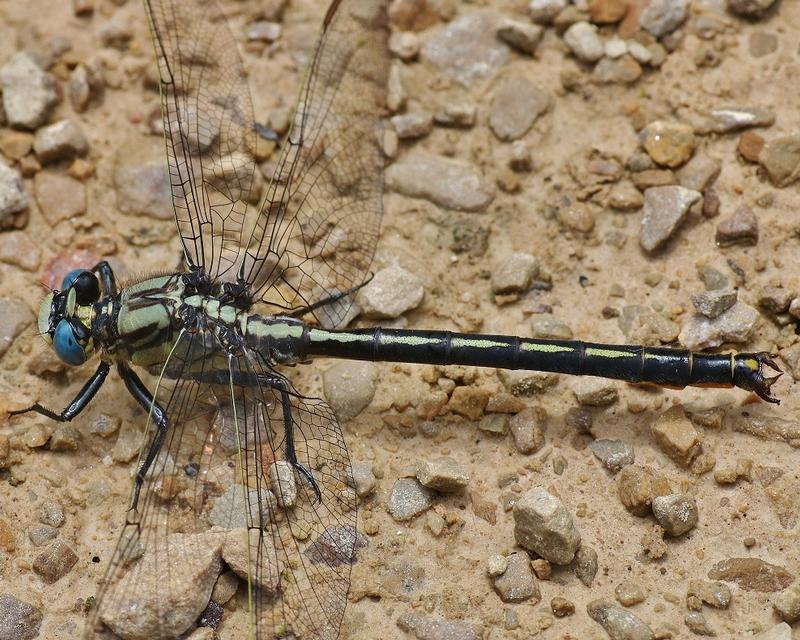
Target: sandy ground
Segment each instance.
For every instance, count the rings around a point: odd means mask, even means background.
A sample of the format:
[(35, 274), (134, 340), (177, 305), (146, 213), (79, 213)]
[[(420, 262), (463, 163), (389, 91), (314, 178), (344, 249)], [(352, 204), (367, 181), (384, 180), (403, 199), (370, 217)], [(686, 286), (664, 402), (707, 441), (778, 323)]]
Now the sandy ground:
[[(353, 461), (371, 463), (379, 479), (375, 494), (361, 503), (361, 523), (369, 522), (369, 542), (353, 572), (353, 595), (346, 614), (344, 638), (406, 638), (395, 620), (407, 610), (483, 624), (486, 638), (607, 638), (586, 613), (586, 603), (597, 598), (614, 600), (614, 586), (628, 579), (644, 589), (646, 600), (630, 609), (654, 629), (674, 629), (674, 637), (692, 637), (684, 624), (686, 591), (690, 579), (705, 579), (711, 566), (725, 558), (752, 556), (800, 573), (796, 524), (783, 528), (764, 487), (755, 479), (721, 487), (710, 472), (699, 477), (673, 463), (654, 443), (649, 427), (670, 405), (695, 403), (723, 409), (723, 428), (701, 430), (705, 449), (721, 463), (742, 458), (786, 471), (786, 495), (797, 494), (800, 454), (788, 444), (734, 432), (730, 426), (745, 411), (791, 420), (799, 407), (790, 375), (775, 385), (781, 406), (763, 406), (741, 390), (657, 390), (618, 383), (619, 401), (592, 411), (594, 437), (621, 439), (635, 446), (637, 462), (660, 470), (678, 488), (694, 494), (700, 507), (700, 524), (687, 536), (667, 541), (667, 555), (658, 562), (645, 561), (640, 540), (653, 526), (653, 519), (629, 515), (616, 496), (616, 482), (563, 421), (567, 410), (575, 405), (572, 380), (564, 377), (544, 392), (523, 399), (549, 414), (545, 449), (529, 456), (518, 453), (509, 437), (491, 437), (477, 429), (477, 422), (444, 411), (431, 438), (414, 405), (434, 388), (415, 365), (380, 364), (377, 389), (371, 405), (343, 427)], [(717, 221), (692, 213), (662, 251), (649, 256), (638, 246), (639, 213), (617, 213), (590, 200), (594, 228), (584, 233), (564, 228), (551, 208), (576, 201), (582, 188), (573, 177), (593, 157), (614, 158), (623, 165), (638, 146), (630, 111), (647, 104), (670, 119), (680, 110), (700, 111), (722, 105), (766, 107), (776, 114), (775, 124), (761, 133), (768, 138), (796, 131), (800, 5), (786, 0), (770, 17), (749, 23), (726, 15), (718, 2), (694, 2), (693, 13), (711, 12), (726, 23), (722, 33), (703, 41), (685, 24), (682, 41), (660, 69), (648, 70), (634, 85), (594, 85), (588, 68), (577, 64), (554, 29), (548, 28), (534, 58), (513, 52), (505, 67), (527, 75), (554, 98), (550, 109), (523, 138), (532, 150), (533, 170), (517, 174), (521, 188), (514, 194), (497, 189), (493, 203), (482, 213), (450, 212), (426, 201), (389, 194), (374, 269), (398, 263), (422, 279), (425, 289), (424, 303), (406, 315), (408, 326), (530, 335), (530, 310), (544, 304), (582, 340), (625, 342), (616, 318), (603, 318), (603, 307), (649, 304), (683, 325), (693, 313), (689, 295), (703, 290), (697, 265), (710, 263), (731, 277), (730, 261), (745, 270), (738, 297), (753, 306), (766, 285), (798, 286), (796, 186), (777, 190), (735, 152), (739, 134), (700, 136), (697, 146), (722, 164), (715, 186), (723, 218), (744, 202), (755, 208), (761, 233), (757, 246), (720, 249), (713, 242)], [(39, 269), (30, 273), (8, 264), (0, 265), (3, 296), (22, 299), (36, 311), (48, 260), (86, 235), (113, 242), (112, 262), (125, 275), (174, 268), (179, 254), (172, 221), (132, 220), (118, 214), (111, 178), (114, 156), (130, 135), (142, 135), (159, 99), (156, 92), (144, 87), (151, 51), (140, 5), (97, 2), (94, 17), (76, 18), (69, 2), (8, 2), (0, 5), (0, 63), (19, 48), (45, 48), (58, 36), (73, 44), (68, 57), (80, 60), (99, 55), (108, 69), (109, 88), (85, 113), (75, 114), (65, 100), (50, 119), (75, 118), (90, 138), (89, 160), (97, 172), (86, 180), (88, 207), (86, 215), (50, 228), (32, 198), (25, 232), (44, 252)], [(129, 464), (103, 464), (115, 441), (89, 434), (88, 427), (101, 413), (121, 419), (123, 425), (141, 423), (145, 417), (117, 380), (110, 380), (75, 425), (84, 436), (79, 451), (55, 453), (41, 446), (21, 447), (14, 470), (1, 472), (0, 515), (13, 529), (17, 547), (0, 552), (1, 589), (42, 609), (41, 638), (73, 638), (82, 621), (79, 601), (93, 595), (122, 521), (130, 479)], [(507, 605), (498, 598), (485, 571), (488, 557), (515, 549), (510, 500), (536, 485), (556, 491), (574, 517), (585, 544), (597, 550), (600, 571), (587, 589), (567, 566), (540, 583), (541, 601)], [(491, 183), (504, 171), (510, 148), (489, 132), (490, 92), (500, 72), (468, 89), (456, 87), (423, 62), (406, 68), (411, 108), (429, 109), (451, 93), (477, 104), (477, 123), (472, 129), (437, 128), (423, 139), (401, 143), (400, 155), (415, 147), (456, 156), (478, 165)], [(291, 2), (284, 16), (282, 37), (270, 50), (243, 49), (258, 121), (291, 106), (301, 73), (292, 56), (310, 44), (322, 12), (314, 2)], [(434, 536), (428, 514), (400, 524), (386, 513), (386, 501), (397, 478), (407, 476), (417, 458), (453, 457), (471, 478), (466, 493), (435, 498), (435, 510), (447, 524)], [(31, 326), (0, 360), (0, 379), (13, 407), (39, 397), (59, 407), (81, 386), (90, 367), (37, 377), (28, 364), (45, 350)], [(46, 585), (30, 566), (38, 551), (27, 539), (39, 504), (47, 497), (63, 503), (67, 520), (58, 532), (80, 559), (60, 581)], [(733, 600), (728, 610), (702, 609), (719, 638), (745, 638), (780, 622), (770, 606), (776, 594), (744, 590), (732, 583)], [(554, 286), (501, 306), (492, 299), (489, 275), (514, 250), (537, 255)], [(749, 341), (733, 348), (752, 350), (790, 347), (795, 335), (763, 315)], [(126, 51), (99, 47), (98, 28), (115, 14), (126, 16), (134, 36)], [(489, 229), (488, 247), (482, 256), (453, 252), (453, 230), (466, 224)], [(520, 2), (451, 3), (458, 17), (484, 7), (524, 20)], [(230, 2), (231, 24), (240, 40), (258, 8), (247, 2)], [(748, 41), (756, 31), (777, 36), (777, 51), (757, 59), (748, 52)], [(47, 422), (28, 417), (0, 423), (18, 441)], [(332, 362), (320, 361), (301, 369), (304, 388), (320, 393), (322, 373)], [(472, 385), (498, 393), (503, 387), (494, 370), (480, 370)], [(471, 494), (497, 505), (494, 525), (475, 515)], [(553, 617), (549, 604), (556, 595), (575, 603), (576, 613), (562, 620)], [(579, 91), (564, 92), (559, 76), (566, 67), (583, 75)], [(698, 66), (695, 60), (708, 48), (720, 58), (715, 66)], [(156, 241), (131, 242), (140, 226)], [(552, 461), (562, 455), (567, 463), (562, 475), (555, 474)], [(518, 618), (519, 628), (506, 629), (508, 609)], [(625, 239), (621, 247), (607, 241), (610, 232)], [(614, 284), (624, 288), (624, 298), (609, 296)], [(437, 30), (435, 26), (419, 34), (422, 42)], [(772, 199), (768, 206), (755, 205), (767, 193)], [(233, 637), (223, 624), (220, 638)]]

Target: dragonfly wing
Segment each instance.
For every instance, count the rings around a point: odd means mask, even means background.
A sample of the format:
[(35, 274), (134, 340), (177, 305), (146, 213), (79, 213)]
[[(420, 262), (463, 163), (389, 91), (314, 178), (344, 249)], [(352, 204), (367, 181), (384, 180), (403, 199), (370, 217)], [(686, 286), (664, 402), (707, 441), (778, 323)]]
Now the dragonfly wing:
[[(385, 159), (382, 150), (382, 118), (386, 112), (386, 88), (389, 68), (388, 33), (384, 0), (343, 0), (333, 2), (326, 16), (318, 44), (309, 63), (292, 126), (248, 244), (244, 264), (245, 277), (254, 292), (279, 307), (294, 309), (309, 307), (312, 302), (334, 297), (364, 282), (377, 244), (382, 213), (383, 173)], [(325, 313), (327, 322), (335, 325), (346, 316), (349, 304), (339, 304)]]
[(189, 264), (203, 268), (213, 280), (237, 265), (246, 213), (246, 204), (255, 190), (255, 161), (252, 153), (255, 148), (256, 133), (246, 75), (234, 40), (220, 8), (213, 0), (144, 0), (157, 59), (162, 101), (162, 113), (174, 212), (186, 259)]

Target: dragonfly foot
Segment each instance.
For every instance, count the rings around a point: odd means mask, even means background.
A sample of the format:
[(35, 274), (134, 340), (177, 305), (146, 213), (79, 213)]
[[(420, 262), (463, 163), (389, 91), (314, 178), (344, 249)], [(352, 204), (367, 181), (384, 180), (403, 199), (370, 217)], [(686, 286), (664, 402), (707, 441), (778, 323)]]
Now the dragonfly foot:
[(316, 503), (321, 503), (321, 490), (311, 471), (303, 465), (298, 462), (293, 462), (293, 467), (313, 488), (316, 498)]

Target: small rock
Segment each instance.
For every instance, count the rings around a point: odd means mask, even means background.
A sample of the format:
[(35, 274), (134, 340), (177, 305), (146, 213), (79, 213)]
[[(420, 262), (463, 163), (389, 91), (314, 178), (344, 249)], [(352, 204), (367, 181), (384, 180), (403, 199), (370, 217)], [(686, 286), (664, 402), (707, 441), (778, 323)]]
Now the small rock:
[(522, 53), (533, 54), (543, 34), (543, 28), (539, 25), (521, 21), (509, 19), (504, 19), (499, 24), (497, 28), (497, 37)]
[(685, 625), (693, 634), (701, 636), (716, 636), (716, 633), (710, 625), (701, 611), (689, 611), (684, 618)]
[(670, 186), (676, 184), (677, 180), (673, 172), (667, 169), (659, 170), (654, 169), (650, 170), (646, 170), (635, 173), (631, 176), (633, 182), (637, 189), (644, 191), (654, 187)]
[(527, 492), (514, 503), (513, 510), (515, 540), (520, 546), (533, 551), (550, 562), (563, 565), (568, 564), (572, 561), (580, 544), (581, 537), (569, 513), (564, 506), (561, 500), (547, 492), (544, 488), (536, 487)]
[(635, 459), (634, 450), (632, 446), (624, 441), (605, 439), (593, 440), (589, 445), (592, 452), (602, 463), (604, 467), (608, 469), (613, 473), (619, 472), (623, 467), (634, 463)]
[(44, 163), (85, 155), (89, 149), (88, 140), (77, 123), (72, 120), (63, 120), (51, 125), (38, 129), (33, 142), (33, 148), (39, 160)]
[(774, 5), (776, 0), (727, 0), (728, 10), (735, 14), (750, 18), (756, 18), (760, 17)]
[(469, 475), (451, 458), (444, 457), (434, 461), (421, 460), (417, 463), (415, 475), (422, 485), (434, 490), (447, 493), (458, 491), (466, 487), (469, 482)]
[(397, 621), (397, 625), (402, 631), (414, 634), (417, 640), (482, 640), (484, 636), (484, 630), (481, 624), (460, 620), (450, 620), (435, 616), (426, 615), (409, 611), (401, 615)]
[[(421, 31), (439, 22), (440, 18), (437, 14), (435, 5), (427, 0), (395, 0), (389, 4), (388, 11), (388, 15), (391, 23), (399, 29), (409, 31)], [(278, 20), (282, 19), (281, 15), (275, 17)]]
[(475, 105), (470, 103), (449, 102), (434, 114), (434, 121), (438, 124), (447, 126), (468, 128), (474, 126), (477, 113), (477, 109)]
[(643, 72), (641, 67), (637, 61), (630, 55), (624, 55), (615, 59), (606, 57), (601, 59), (594, 68), (592, 72), (592, 80), (597, 84), (631, 84), (637, 81), (641, 76)]
[(701, 351), (715, 348), (726, 342), (742, 343), (747, 341), (755, 327), (760, 315), (757, 310), (741, 302), (737, 302), (731, 307), (716, 318), (712, 320), (700, 315), (693, 316), (682, 328), (679, 337), (679, 342), (689, 350)]
[(493, 586), (503, 602), (521, 602), (533, 599), (530, 604), (536, 604), (541, 598), (538, 585), (531, 568), (530, 561), (526, 553), (513, 553), (506, 558), (507, 566), (505, 572), (493, 579)]
[(677, 177), (681, 186), (690, 189), (701, 192), (705, 192), (714, 182), (718, 177), (721, 170), (721, 164), (716, 160), (702, 153), (697, 153), (677, 172)]
[(353, 485), (359, 498), (363, 498), (372, 494), (375, 490), (377, 482), (371, 464), (354, 462), (352, 466)]
[(81, 438), (81, 434), (79, 430), (70, 424), (60, 423), (56, 427), (49, 441), (49, 450), (58, 452), (69, 451), (74, 451), (78, 449)]
[(775, 316), (788, 312), (791, 303), (796, 298), (796, 294), (792, 291), (781, 286), (774, 287), (769, 286), (764, 288), (759, 292), (758, 301), (758, 305), (768, 314)]
[(280, 38), (282, 33), (282, 24), (266, 20), (261, 20), (253, 23), (248, 26), (246, 33), (248, 40), (265, 42), (269, 43), (274, 42)]
[(676, 29), (683, 23), (687, 16), (688, 0), (651, 0), (639, 16), (639, 24), (657, 38), (660, 38), (672, 32)]
[(507, 141), (515, 140), (523, 136), (533, 125), (537, 118), (549, 108), (551, 101), (550, 95), (529, 81), (528, 74), (514, 73), (504, 75), (498, 82), (492, 92), (489, 125), (493, 132), (500, 140)]
[(760, 31), (755, 31), (750, 34), (748, 42), (748, 48), (751, 55), (755, 58), (760, 58), (772, 54), (778, 49), (779, 41), (776, 35), (772, 33)]
[(741, 588), (747, 591), (754, 591), (767, 593), (781, 591), (787, 588), (795, 579), (793, 575), (785, 569), (757, 558), (747, 557), (749, 558), (730, 558), (716, 563), (708, 573), (708, 577), (713, 580), (722, 580), (726, 582), (734, 582)]
[(492, 413), (482, 417), (478, 425), (479, 430), (484, 433), (497, 436), (503, 435), (507, 432), (509, 419), (507, 415), (502, 414)]
[(694, 306), (699, 313), (709, 319), (714, 319), (720, 316), (724, 312), (731, 308), (737, 302), (738, 294), (736, 290), (729, 287), (720, 289), (716, 289), (698, 294), (692, 295), (691, 299)]
[(597, 32), (597, 28), (588, 22), (582, 21), (574, 24), (566, 30), (563, 36), (564, 41), (576, 57), (583, 62), (590, 63), (598, 61), (604, 54), (604, 45)]
[(359, 362), (342, 360), (333, 365), (323, 373), (323, 389), (326, 400), (340, 421), (346, 421), (352, 419), (368, 406), (374, 396), (377, 382), (378, 372), (375, 364), (368, 362)]
[(728, 133), (751, 127), (768, 127), (773, 125), (775, 121), (775, 114), (771, 111), (760, 108), (725, 107), (710, 111), (708, 125), (711, 131), (718, 133)]
[(432, 131), (433, 125), (433, 118), (432, 114), (425, 112), (413, 112), (394, 116), (390, 119), (399, 139), (414, 139), (423, 137), (427, 135)]
[(566, 229), (580, 233), (588, 233), (594, 228), (595, 222), (594, 214), (587, 206), (581, 203), (573, 203), (573, 205), (561, 207), (558, 212), (558, 220)]
[(103, 46), (114, 48), (123, 51), (127, 49), (128, 45), (133, 38), (133, 32), (128, 18), (121, 12), (117, 12), (109, 19), (99, 26), (98, 35)]
[(353, 526), (334, 525), (329, 527), (310, 544), (303, 554), (314, 564), (322, 565), (326, 568), (348, 565), (352, 565), (356, 562), (358, 549), (367, 547), (369, 543), (368, 539)]
[(533, 338), (540, 339), (568, 340), (573, 339), (573, 333), (567, 324), (547, 312), (542, 314), (535, 314), (531, 319), (531, 329)]
[(31, 151), (33, 144), (33, 135), (29, 132), (10, 130), (2, 130), (0, 133), (0, 151), (7, 159), (19, 161)]
[(598, 557), (596, 551), (592, 548), (583, 544), (578, 550), (575, 556), (575, 562), (574, 571), (576, 576), (586, 587), (590, 587), (596, 575), (598, 568)]
[(682, 123), (658, 120), (649, 124), (641, 133), (642, 146), (651, 158), (659, 165), (675, 168), (685, 163), (691, 156), (694, 150), (695, 142), (694, 132), (690, 126)]
[(17, 171), (9, 167), (0, 159), (0, 223), (6, 218), (25, 210), (28, 206), (28, 197), (23, 185), (20, 175)]
[(56, 539), (49, 547), (35, 558), (33, 562), (33, 568), (43, 579), (47, 583), (53, 583), (65, 576), (78, 561), (78, 557), (64, 540)]
[(782, 622), (759, 634), (753, 637), (752, 640), (792, 640), (792, 630), (788, 623)]
[(651, 426), (651, 432), (656, 442), (663, 452), (679, 464), (687, 468), (701, 450), (701, 437), (693, 423), (688, 419), (681, 406), (674, 406), (659, 417)]
[(594, 621), (601, 625), (612, 640), (655, 640), (655, 634), (649, 626), (632, 613), (610, 602), (599, 600), (594, 600), (587, 605), (587, 613)]
[(569, 0), (531, 0), (528, 6), (528, 10), (531, 20), (538, 24), (550, 24), (556, 16), (558, 16), (567, 6)]
[(650, 513), (652, 501), (655, 497), (671, 494), (671, 488), (667, 479), (648, 467), (636, 465), (629, 465), (624, 467), (618, 475), (618, 482), (617, 491), (620, 501), (627, 510), (635, 515), (642, 517)]
[(539, 451), (545, 443), (545, 428), (547, 416), (544, 410), (539, 407), (530, 407), (514, 415), (508, 422), (508, 428), (511, 433), (515, 446), (520, 453), (527, 455)]
[(614, 185), (610, 190), (608, 202), (609, 206), (618, 211), (635, 211), (643, 207), (644, 199), (641, 193), (631, 182), (624, 180)]
[(790, 624), (800, 621), (800, 585), (794, 584), (780, 593), (773, 602), (773, 607), (776, 614), (784, 621)]
[(800, 135), (795, 134), (780, 137), (767, 141), (758, 156), (758, 161), (767, 173), (771, 181), (776, 187), (783, 188), (797, 181), (800, 176)]
[(134, 216), (145, 216), (164, 220), (173, 218), (172, 205), (172, 194), (169, 182), (169, 173), (165, 171), (163, 159), (163, 143), (156, 146), (155, 141), (138, 136), (128, 138), (118, 147), (114, 157), (113, 176), (117, 207), (123, 214)]
[(629, 0), (589, 0), (588, 10), (591, 21), (596, 24), (613, 24), (619, 22), (625, 16), (629, 9)]
[(32, 528), (28, 532), (29, 539), (34, 546), (41, 546), (55, 539), (58, 535), (58, 531), (54, 528), (50, 526), (41, 526)]
[(390, 37), (389, 42), (389, 50), (396, 56), (405, 62), (409, 62), (413, 60), (418, 56), (420, 49), (420, 42), (419, 38), (415, 33), (406, 31), (400, 32), (393, 32)]
[(35, 317), (27, 304), (18, 301), (0, 298), (0, 356), (2, 356), (10, 347), (18, 336), (35, 321)]
[(720, 246), (725, 247), (737, 244), (748, 246), (757, 244), (759, 236), (759, 231), (757, 218), (751, 208), (746, 205), (742, 205), (730, 216), (724, 219), (718, 224), (715, 237), (716, 243)]
[(552, 564), (543, 558), (538, 558), (531, 561), (531, 566), (537, 577), (541, 580), (549, 580), (552, 576)]
[(605, 56), (612, 59), (616, 59), (621, 57), (627, 53), (628, 51), (627, 43), (625, 41), (615, 37), (605, 42), (604, 46)]
[(495, 578), (503, 574), (506, 570), (508, 566), (508, 559), (504, 556), (496, 554), (489, 558), (487, 565), (487, 572), (490, 577)]
[(415, 478), (400, 478), (394, 484), (387, 504), (387, 508), (392, 517), (399, 522), (409, 520), (424, 512), (432, 506), (433, 492), (422, 485)]
[(38, 270), (41, 259), (41, 251), (38, 245), (34, 244), (30, 239), (27, 233), (22, 231), (14, 232), (13, 231), (0, 234), (0, 261), (5, 263), (14, 265), (22, 269), (29, 271), (34, 271)]
[(482, 415), (491, 395), (489, 390), (471, 385), (467, 386), (457, 386), (453, 391), (448, 402), (447, 407), (451, 412), (456, 413), (465, 417), (470, 420), (478, 420)]
[(590, 376), (578, 378), (573, 385), (573, 393), (578, 403), (582, 406), (594, 406), (598, 407), (611, 405), (617, 401), (619, 397), (618, 385), (614, 382), (600, 378), (591, 377)]
[(687, 494), (670, 494), (670, 495), (654, 497), (652, 501), (652, 510), (655, 518), (668, 535), (675, 537), (680, 536), (694, 528), (697, 524), (698, 518), (698, 509), (694, 497)]
[(386, 185), (388, 189), (393, 190), (409, 197), (424, 198), (440, 206), (452, 209), (468, 211), (484, 211), (495, 197), (491, 186), (475, 166), (464, 161), (439, 157), (423, 151), (412, 151), (391, 165), (386, 169)]
[(575, 604), (562, 597), (556, 596), (550, 601), (550, 608), (556, 618), (562, 618), (573, 614), (575, 611)]
[(34, 130), (43, 124), (58, 101), (55, 82), (52, 76), (41, 69), (32, 55), (26, 52), (18, 52), (0, 70), (0, 86), (6, 118), (11, 126), (30, 130)]
[(628, 44), (628, 51), (633, 58), (640, 64), (648, 65), (652, 63), (654, 59), (654, 54), (649, 48), (636, 41), (630, 41)]
[(283, 461), (276, 461), (269, 467), (270, 488), (277, 501), (278, 505), (283, 508), (290, 508), (294, 506), (297, 500), (297, 486), (294, 467), (289, 462)]
[(53, 225), (65, 220), (69, 220), (86, 213), (86, 198), (85, 187), (81, 182), (63, 174), (46, 171), (40, 171), (35, 176), (34, 180), (35, 196), (37, 203), (48, 222)]
[(626, 607), (630, 607), (645, 601), (645, 594), (641, 587), (636, 583), (629, 581), (623, 581), (615, 587), (615, 597), (619, 603)]
[(530, 286), (533, 280), (539, 275), (540, 267), (538, 259), (530, 254), (518, 252), (512, 254), (495, 269), (493, 270), (491, 284), (493, 294), (506, 294), (526, 291)]
[(41, 610), (28, 603), (18, 599), (10, 594), (0, 594), (0, 639), (5, 640), (32, 640), (39, 637), (39, 631), (43, 616)]
[(641, 221), (640, 234), (640, 244), (647, 252), (652, 252), (661, 247), (674, 232), (686, 215), (693, 204), (702, 198), (701, 193), (678, 186), (651, 187), (645, 191), (645, 198)]
[(698, 599), (702, 602), (718, 609), (728, 609), (732, 598), (731, 589), (723, 583), (715, 582), (691, 581), (687, 593), (687, 598), (694, 597)]
[(262, 527), (271, 520), (278, 506), (277, 500), (270, 490), (265, 487), (261, 487), (260, 492), (256, 490), (249, 490), (245, 501), (244, 487), (240, 484), (233, 484), (228, 487), (223, 494), (216, 498), (208, 516), (209, 523), (214, 526), (229, 530), (240, 529), (245, 526), (247, 516), (247, 524), (252, 525), (260, 518)]

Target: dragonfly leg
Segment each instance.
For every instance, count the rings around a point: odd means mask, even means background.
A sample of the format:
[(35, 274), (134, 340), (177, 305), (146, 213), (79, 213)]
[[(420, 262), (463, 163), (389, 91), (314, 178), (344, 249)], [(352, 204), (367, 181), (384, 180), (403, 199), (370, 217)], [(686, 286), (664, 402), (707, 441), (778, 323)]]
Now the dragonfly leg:
[(107, 261), (100, 261), (91, 271), (97, 273), (104, 292), (108, 296), (114, 296), (118, 293), (115, 277), (111, 267)]
[(38, 413), (59, 422), (69, 422), (84, 410), (102, 386), (110, 369), (109, 363), (105, 361), (101, 361), (97, 369), (90, 379), (88, 380), (70, 403), (59, 414), (45, 407), (37, 402), (28, 408), (9, 412), (10, 415), (18, 415), (30, 412)]
[(292, 407), (287, 382), (282, 378), (276, 376), (266, 378), (265, 382), (280, 393), (283, 412), (284, 427), (285, 433), (285, 451), (287, 460), (300, 475), (304, 477), (313, 488), (317, 502), (321, 502), (322, 497), (320, 488), (311, 471), (297, 460), (294, 437), (294, 424), (292, 416)]
[[(349, 289), (321, 299), (314, 303), (300, 308), (294, 309), (288, 313), (288, 317), (299, 318), (319, 308), (336, 302), (355, 293), (368, 284), (373, 278), (375, 274), (370, 274), (368, 278), (361, 283)], [(288, 285), (289, 283), (283, 277), (282, 279)]]
[(138, 503), (139, 495), (146, 476), (162, 447), (168, 430), (168, 420), (163, 410), (156, 402), (153, 396), (135, 372), (123, 363), (119, 361), (118, 366), (119, 373), (129, 392), (145, 410), (150, 414), (157, 430), (143, 461), (136, 475), (134, 493), (131, 508), (135, 509)]

